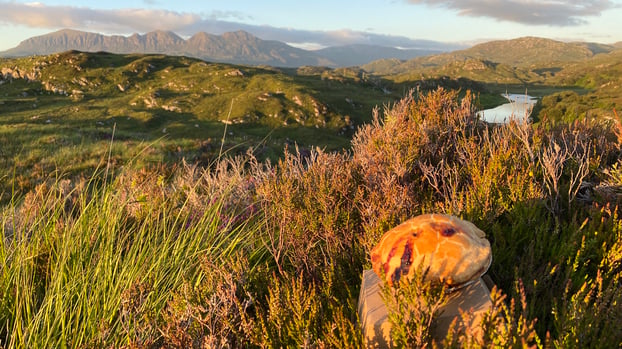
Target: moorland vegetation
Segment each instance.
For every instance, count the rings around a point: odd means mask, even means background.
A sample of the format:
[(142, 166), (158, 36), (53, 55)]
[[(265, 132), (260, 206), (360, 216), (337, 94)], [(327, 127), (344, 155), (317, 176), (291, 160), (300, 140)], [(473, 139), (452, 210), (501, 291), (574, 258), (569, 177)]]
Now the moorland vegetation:
[[(0, 340), (3, 346), (48, 347), (112, 346), (117, 347), (191, 346), (272, 347), (361, 347), (362, 339), (357, 324), (356, 304), (362, 269), (369, 268), (368, 251), (388, 227), (422, 212), (445, 212), (473, 221), (486, 232), (492, 246), (493, 260), (489, 273), (499, 289), (494, 290), (495, 306), (484, 325), (486, 335), (479, 339), (460, 327), (446, 341), (445, 346), (488, 346), (605, 347), (622, 342), (622, 293), (621, 289), (622, 229), (619, 213), (622, 166), (620, 156), (622, 129), (618, 120), (584, 119), (573, 122), (513, 122), (492, 126), (478, 120), (470, 93), (460, 99), (457, 92), (439, 89), (430, 93), (412, 94), (375, 115), (372, 123), (359, 128), (353, 138), (351, 152), (328, 152), (315, 148), (305, 155), (293, 147), (276, 163), (259, 162), (251, 153), (217, 160), (209, 167), (185, 164), (134, 169), (126, 165), (113, 177), (113, 163), (91, 179), (71, 180), (59, 174), (40, 184), (23, 198), (13, 197), (2, 213)], [(425, 343), (425, 337), (407, 338), (405, 343)]]
[[(385, 231), (413, 215), (432, 212), (453, 214), (476, 223), (490, 239), (494, 259), (488, 273), (497, 287), (492, 293), (494, 306), (482, 324), (483, 338), (457, 325), (444, 343), (431, 343), (429, 328), (408, 322), (408, 317), (394, 318), (394, 335), (402, 345), (461, 347), (616, 347), (622, 342), (622, 226), (619, 207), (622, 193), (622, 124), (618, 115), (620, 78), (619, 51), (607, 51), (559, 66), (505, 67), (469, 59), (448, 78), (445, 64), (416, 71), (417, 80), (402, 74), (378, 76), (359, 68), (332, 69), (317, 67), (285, 69), (214, 64), (183, 57), (73, 52), (0, 61), (0, 199), (1, 205), (0, 347), (362, 347), (356, 307), (362, 271), (370, 267), (369, 252)], [(533, 117), (496, 125), (481, 121), (476, 113), (483, 105), (498, 103), (493, 94), (529, 86), (544, 95)], [(417, 300), (439, 295), (439, 289), (418, 279), (387, 294), (389, 303), (422, 318), (433, 318), (434, 310)], [(514, 76), (504, 85), (477, 76), (507, 73)]]

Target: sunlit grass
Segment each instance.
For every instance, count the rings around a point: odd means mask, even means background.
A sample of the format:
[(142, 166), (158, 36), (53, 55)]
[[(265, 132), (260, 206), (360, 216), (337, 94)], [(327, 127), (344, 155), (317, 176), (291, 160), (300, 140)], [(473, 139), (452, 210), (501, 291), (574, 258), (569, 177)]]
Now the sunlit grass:
[(201, 213), (190, 212), (185, 206), (175, 207), (165, 200), (156, 204), (145, 201), (141, 203), (144, 219), (133, 219), (128, 213), (129, 202), (125, 201), (108, 187), (97, 189), (90, 183), (78, 193), (73, 193), (72, 203), (58, 191), (52, 190), (30, 201), (31, 207), (8, 206), (3, 213), (3, 237), (0, 252), (2, 263), (1, 300), (3, 337), (9, 347), (120, 346), (139, 341), (143, 335), (136, 326), (137, 322), (147, 320), (135, 314), (151, 314), (157, 317), (166, 306), (171, 294), (178, 291), (184, 283), (197, 284), (204, 276), (199, 266), (204, 259), (219, 263), (236, 251), (248, 250), (251, 256), (255, 253), (248, 239), (255, 229), (248, 221), (233, 227), (224, 218), (220, 202), (207, 203)]

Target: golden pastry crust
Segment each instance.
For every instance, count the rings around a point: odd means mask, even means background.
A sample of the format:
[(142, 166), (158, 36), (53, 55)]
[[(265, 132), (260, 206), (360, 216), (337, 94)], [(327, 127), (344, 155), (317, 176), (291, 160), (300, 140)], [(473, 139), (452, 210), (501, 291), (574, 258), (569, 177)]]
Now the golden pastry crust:
[(424, 269), (428, 268), (427, 279), (444, 283), (451, 287), (460, 287), (478, 278), (486, 272), (492, 261), (490, 244), (485, 237), (485, 233), (470, 222), (462, 220), (454, 216), (438, 214), (424, 214), (408, 220), (385, 233), (379, 242), (371, 252), (371, 260), (374, 271), (380, 276), (383, 272), (389, 285), (405, 276), (408, 280), (412, 278), (418, 265), (423, 263)]

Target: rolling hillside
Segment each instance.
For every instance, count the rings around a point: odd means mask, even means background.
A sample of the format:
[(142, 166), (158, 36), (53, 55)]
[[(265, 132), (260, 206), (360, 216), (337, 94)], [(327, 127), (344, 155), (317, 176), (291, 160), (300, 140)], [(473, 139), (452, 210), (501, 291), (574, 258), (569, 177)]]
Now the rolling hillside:
[(523, 93), (527, 90), (533, 96), (544, 97), (532, 115), (538, 118), (537, 113), (550, 118), (572, 120), (586, 115), (612, 117), (614, 109), (619, 109), (622, 104), (620, 96), (620, 56), (622, 52), (616, 45), (607, 45), (595, 43), (567, 43), (541, 38), (526, 37), (512, 40), (494, 41), (480, 44), (468, 49), (402, 61), (394, 59), (379, 60), (362, 66), (364, 70), (399, 85), (407, 85), (422, 81), (432, 81), (440, 79), (465, 79), (481, 86), (480, 90), (500, 93), (508, 91), (514, 93)]
[(548, 80), (550, 84), (573, 86), (583, 89), (583, 93), (569, 91), (555, 93), (545, 97), (537, 107), (538, 114), (554, 119), (572, 120), (583, 116), (611, 118), (616, 117), (614, 110), (619, 113), (622, 106), (622, 50), (617, 50), (609, 53), (598, 55), (586, 61), (578, 62), (567, 65)]
[(370, 62), (391, 57), (391, 59), (404, 60), (410, 59), (414, 57), (431, 55), (440, 53), (440, 50), (428, 49), (400, 49), (392, 47), (387, 47), (372, 45), (348, 45), (323, 48), (314, 52), (339, 66), (356, 66), (366, 64)]
[(123, 55), (69, 51), (61, 54), (0, 60), (0, 106), (2, 110), (0, 121), (0, 176), (14, 177), (11, 172), (15, 169), (22, 187), (29, 187), (37, 168), (62, 168), (71, 173), (95, 168), (104, 159), (112, 144), (112, 158), (123, 164), (139, 152), (144, 152), (143, 161), (152, 162), (187, 160), (208, 165), (223, 152), (233, 155), (251, 148), (259, 158), (279, 158), (286, 146), (308, 148), (318, 146), (331, 150), (348, 147), (349, 138), (357, 126), (370, 120), (373, 108), (400, 97), (389, 94), (364, 77), (350, 74), (348, 70), (336, 71), (324, 69), (281, 70), (205, 62), (197, 59), (159, 55)]
[[(517, 38), (519, 39), (486, 42), (472, 47), (468, 49), (428, 56), (415, 58), (407, 61), (385, 60), (364, 65), (364, 69), (370, 72), (383, 75), (393, 75), (420, 72), (431, 74), (439, 73), (450, 69), (450, 66), (463, 62), (466, 66), (465, 70), (469, 71), (469, 65), (475, 69), (484, 70), (500, 65), (509, 67), (523, 74), (537, 68), (559, 68), (565, 64), (571, 62), (584, 61), (598, 54), (610, 52), (615, 50), (615, 46), (590, 43), (566, 43), (548, 39), (531, 37)], [(477, 67), (481, 64), (488, 65), (488, 67)], [(510, 78), (511, 74), (502, 74), (502, 75)]]

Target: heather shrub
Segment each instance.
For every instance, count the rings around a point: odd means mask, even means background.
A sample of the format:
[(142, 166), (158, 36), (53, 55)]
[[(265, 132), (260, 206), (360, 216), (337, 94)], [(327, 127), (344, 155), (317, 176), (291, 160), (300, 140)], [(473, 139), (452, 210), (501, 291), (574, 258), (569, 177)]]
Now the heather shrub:
[(194, 284), (187, 282), (177, 291), (171, 297), (162, 315), (158, 330), (161, 335), (161, 344), (166, 347), (179, 348), (199, 348), (210, 347), (227, 348), (243, 347), (249, 344), (248, 338), (254, 329), (254, 325), (251, 314), (256, 302), (256, 291), (252, 289), (259, 283), (266, 283), (267, 280), (257, 278), (264, 276), (263, 269), (256, 266), (251, 266), (245, 254), (248, 250), (238, 250), (231, 256), (224, 259), (212, 260), (203, 257), (199, 268), (203, 276), (198, 283)]
[[(529, 322), (538, 319), (534, 326), (541, 337), (557, 336), (556, 319), (551, 316), (551, 305), (560, 301), (562, 292), (568, 283), (573, 285), (570, 292), (577, 292), (586, 280), (597, 280), (597, 266), (603, 255), (597, 250), (613, 233), (606, 227), (598, 239), (591, 239), (583, 223), (601, 220), (598, 205), (617, 202), (619, 198), (615, 186), (620, 145), (614, 128), (608, 127), (608, 122), (589, 120), (567, 124), (530, 123), (513, 120), (506, 124), (484, 125), (452, 94), (440, 90), (425, 96), (410, 95), (385, 113), (384, 119), (375, 118), (373, 123), (361, 129), (353, 141), (353, 161), (359, 164), (366, 198), (374, 198), (363, 203), (366, 210), (361, 210), (361, 219), (365, 228), (365, 247), (372, 246), (383, 232), (402, 218), (425, 211), (451, 213), (470, 219), (487, 232), (493, 251), (493, 263), (489, 272), (501, 289), (509, 291), (510, 299), (520, 299), (523, 320)], [(427, 116), (441, 126), (437, 129), (425, 123)], [(526, 281), (519, 291), (513, 286), (517, 279)], [(578, 269), (568, 262), (577, 256)], [(470, 103), (466, 97), (462, 103)], [(427, 140), (435, 140), (431, 146)]]
[(3, 208), (3, 216), (7, 218), (4, 224), (5, 235), (9, 237), (19, 232), (21, 235), (30, 236), (36, 233), (38, 227), (44, 226), (48, 224), (64, 224), (67, 220), (71, 220), (75, 214), (80, 210), (86, 196), (83, 192), (90, 190), (89, 185), (84, 179), (79, 179), (73, 180), (66, 178), (51, 177), (39, 184), (31, 191), (26, 194), (22, 200), (19, 206), (8, 206)]
[(575, 346), (582, 347), (607, 347), (622, 340), (622, 328), (619, 321), (611, 319), (619, 319), (622, 311), (620, 303), (622, 295), (619, 290), (621, 273), (620, 262), (620, 242), (622, 227), (619, 217), (619, 207), (612, 208), (608, 206), (592, 208), (589, 217), (579, 226), (573, 227), (574, 233), (574, 244), (568, 243), (567, 250), (558, 254), (567, 258), (560, 264), (562, 277), (558, 284), (554, 286), (557, 291), (553, 300), (551, 337), (549, 341), (550, 346), (561, 347)]
[(391, 345), (400, 348), (424, 348), (431, 347), (436, 344), (433, 335), (436, 325), (436, 318), (442, 314), (442, 307), (447, 304), (448, 296), (446, 286), (426, 279), (426, 271), (419, 265), (411, 280), (403, 279), (391, 286), (384, 281), (381, 287), (382, 297), (388, 312), (388, 320), (391, 325)]
[(312, 150), (307, 158), (302, 157), (300, 153), (289, 153), (273, 167), (266, 169), (256, 187), (257, 202), (265, 216), (263, 242), (275, 262), (277, 269), (281, 275), (291, 271), (297, 273), (302, 272), (317, 279), (323, 270), (334, 263), (338, 265), (345, 263), (355, 267), (361, 264), (357, 236), (358, 216), (355, 205), (355, 198), (357, 194), (357, 183), (355, 171), (347, 156), (334, 153), (326, 153), (320, 150)]
[[(374, 113), (373, 123), (361, 127), (354, 136), (350, 153), (330, 153), (319, 149), (287, 151), (277, 163), (259, 163), (250, 152), (243, 156), (221, 158), (204, 167), (188, 163), (142, 167), (129, 166), (89, 181), (50, 180), (3, 209), (0, 287), (0, 346), (149, 347), (360, 347), (364, 344), (357, 323), (356, 306), (362, 270), (369, 267), (368, 253), (383, 233), (401, 221), (424, 212), (450, 213), (472, 221), (487, 233), (494, 257), (489, 274), (498, 287), (492, 292), (493, 308), (484, 316), (479, 334), (456, 324), (444, 344), (450, 347), (593, 346), (605, 347), (622, 343), (619, 284), (622, 271), (619, 207), (622, 184), (619, 121), (583, 120), (568, 124), (511, 120), (508, 124), (490, 125), (478, 120), (471, 95), (440, 89), (426, 94), (411, 93), (399, 102)], [(391, 317), (399, 344), (433, 347), (427, 332), (444, 294), (434, 287), (417, 284), (387, 290), (386, 300), (397, 315)], [(430, 302), (426, 304), (413, 302), (422, 297)]]
[(172, 170), (162, 165), (157, 166), (138, 168), (139, 169), (130, 168), (120, 173), (113, 184), (119, 190), (115, 193), (118, 197), (119, 201), (127, 203), (124, 208), (127, 216), (137, 220), (141, 220), (148, 219), (153, 208), (160, 207), (165, 203), (170, 192), (167, 184), (172, 174)]
[(195, 164), (182, 163), (180, 171), (177, 171), (171, 181), (171, 190), (179, 194), (180, 202), (184, 202), (187, 209), (195, 215), (199, 215), (207, 203), (222, 202), (224, 211), (232, 213), (238, 224), (256, 214), (258, 208), (255, 198), (255, 187), (259, 179), (263, 177), (264, 168), (251, 154), (246, 156), (237, 156), (230, 158), (223, 158), (219, 161), (215, 161), (210, 167), (202, 168)]
[[(457, 92), (439, 89), (424, 95), (411, 93), (392, 107), (386, 107), (382, 119), (375, 110), (372, 123), (361, 127), (354, 137), (352, 143), (352, 161), (360, 172), (362, 191), (358, 201), (364, 232), (363, 243), (368, 252), (384, 231), (409, 217), (428, 209), (434, 208), (432, 204), (434, 193), (424, 186), (426, 170), (432, 166), (437, 167), (442, 171), (455, 162), (456, 148), (460, 140), (469, 137), (478, 126), (470, 92), (460, 102)], [(456, 173), (448, 173), (443, 177), (444, 183), (435, 183), (437, 190), (449, 195), (453, 184), (458, 184), (461, 180)]]
[[(323, 274), (320, 282), (304, 280), (304, 275), (289, 274), (283, 278), (275, 278), (269, 288), (269, 293), (265, 301), (258, 307), (257, 326), (252, 340), (253, 344), (259, 347), (281, 347), (358, 348), (363, 347), (362, 336), (356, 327), (357, 318), (348, 316), (356, 301), (342, 301), (334, 296), (333, 283), (341, 284), (341, 280), (335, 280), (334, 272), (330, 269)], [(357, 296), (350, 294), (351, 299)]]
[[(520, 297), (510, 299), (507, 303), (507, 296), (494, 286), (490, 295), (492, 304), (491, 308), (480, 316), (479, 322), (475, 322), (474, 315), (468, 312), (462, 312), (460, 317), (455, 319), (450, 326), (449, 333), (442, 342), (444, 348), (533, 348), (542, 346), (541, 341), (535, 330), (535, 320), (529, 319), (527, 310), (526, 297), (520, 279), (514, 287)], [(474, 322), (478, 325), (474, 328), (462, 326), (462, 324)]]

